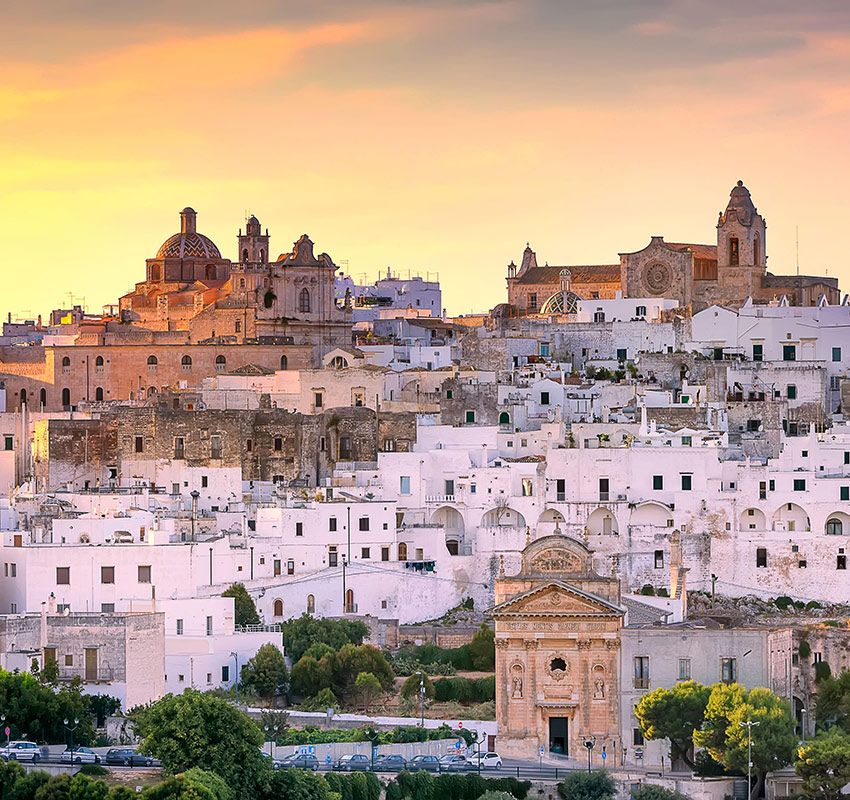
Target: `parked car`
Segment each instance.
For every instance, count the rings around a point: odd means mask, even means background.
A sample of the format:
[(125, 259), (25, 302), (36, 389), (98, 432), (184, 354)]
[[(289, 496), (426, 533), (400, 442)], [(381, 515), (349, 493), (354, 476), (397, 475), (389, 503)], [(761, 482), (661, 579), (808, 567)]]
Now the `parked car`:
[(107, 751), (104, 759), (104, 763), (111, 766), (151, 766), (155, 765), (154, 759), (148, 756), (136, 752), (130, 748), (112, 748)]
[(406, 762), (408, 771), (421, 771), (438, 772), (440, 769), (440, 761), (438, 757), (433, 755), (416, 755)]
[(352, 754), (343, 756), (334, 763), (332, 769), (336, 771), (367, 771), (371, 769), (371, 761), (366, 755), (360, 754)]
[(479, 763), (481, 769), (500, 769), (502, 766), (502, 759), (496, 752), (482, 752), (474, 755), (469, 759), (472, 765), (475, 769), (479, 769)]
[(462, 771), (466, 771), (472, 769), (477, 769), (477, 766), (472, 764), (464, 755), (457, 755), (447, 754), (440, 758), (439, 762), (441, 771), (449, 772)]
[(38, 762), (42, 759), (41, 749), (36, 743), (29, 741), (12, 741), (0, 749), (0, 756), (4, 760), (28, 761), (34, 763)]
[(90, 764), (99, 764), (101, 760), (100, 756), (88, 747), (83, 746), (72, 749), (68, 748), (60, 755), (60, 760), (65, 763)]
[(407, 760), (402, 756), (398, 754), (380, 755), (376, 760), (374, 769), (377, 771), (394, 772), (400, 772), (407, 769)]
[(317, 758), (314, 754), (295, 753), (286, 756), (279, 760), (275, 760), (274, 768), (295, 768), (313, 771), (319, 770), (319, 762)]

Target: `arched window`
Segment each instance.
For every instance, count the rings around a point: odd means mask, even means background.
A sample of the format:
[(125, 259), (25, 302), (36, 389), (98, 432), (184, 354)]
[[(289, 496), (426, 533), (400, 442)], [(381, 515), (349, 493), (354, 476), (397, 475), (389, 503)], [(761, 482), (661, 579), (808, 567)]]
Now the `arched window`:
[(499, 416), (499, 425), (510, 425), (510, 416), (508, 412), (501, 412)]
[(311, 313), (311, 302), (310, 293), (307, 288), (303, 288), (300, 293), (299, 298), (299, 312), (304, 313)]
[(147, 364), (149, 367), (153, 367), (157, 366), (158, 362), (158, 358), (154, 355), (150, 355), (147, 360)]
[(104, 398), (104, 392), (102, 387), (96, 387), (95, 392), (95, 402), (103, 402)]
[(754, 236), (753, 245), (753, 264), (757, 266), (761, 264), (761, 257), (760, 238), (757, 232)]
[(288, 368), (288, 359), (286, 355), (282, 355), (280, 359), (280, 369), (283, 370), (287, 370)]
[(406, 561), (408, 557), (408, 551), (407, 544), (401, 541), (398, 545), (398, 561)]
[(356, 607), (354, 601), (354, 594), (352, 589), (347, 589), (345, 597), (345, 613), (355, 613)]
[(66, 356), (62, 358), (62, 362), (61, 363), (63, 368), (67, 368), (71, 366), (71, 362), (70, 357)]
[(27, 404), (27, 393), (26, 389), (21, 389), (20, 394), (20, 406), (22, 407)]
[(261, 259), (259, 259), (261, 263), (265, 263), (265, 251), (261, 248), (259, 252), (260, 258)]
[(206, 265), (205, 270), (205, 279), (216, 279), (216, 270), (215, 266), (211, 265)]
[(40, 404), (41, 410), (45, 409), (47, 402), (47, 394), (46, 389), (42, 388), (40, 391)]
[(842, 535), (843, 531), (843, 525), (841, 520), (836, 518), (832, 518), (827, 520), (826, 525), (826, 533), (832, 535)]
[(69, 388), (64, 388), (62, 391), (62, 405), (65, 409), (71, 405), (71, 397)]
[(739, 240), (735, 237), (731, 237), (729, 240), (729, 263), (731, 266), (735, 266), (739, 265)]
[(242, 250), (242, 260), (243, 262), (247, 262), (248, 260), (248, 250), (247, 248)]
[(244, 289), (246, 285), (246, 283), (245, 278), (240, 278), (239, 285), (240, 289)]
[(313, 594), (310, 594), (307, 596), (306, 611), (309, 614), (315, 614), (315, 598)]
[(226, 366), (226, 359), (224, 355), (217, 355), (215, 361), (215, 368), (217, 372), (225, 371)]
[(284, 612), (284, 605), (282, 599), (275, 599), (273, 606), (273, 617), (282, 617)]
[(157, 394), (157, 390), (156, 387), (152, 386), (148, 388), (147, 393), (148, 398), (152, 398), (153, 397)]
[(104, 365), (104, 360), (102, 356), (97, 356), (95, 360), (95, 366), (98, 368), (102, 368)]
[(181, 368), (184, 370), (190, 370), (192, 366), (192, 358), (188, 355), (184, 355), (181, 359)]

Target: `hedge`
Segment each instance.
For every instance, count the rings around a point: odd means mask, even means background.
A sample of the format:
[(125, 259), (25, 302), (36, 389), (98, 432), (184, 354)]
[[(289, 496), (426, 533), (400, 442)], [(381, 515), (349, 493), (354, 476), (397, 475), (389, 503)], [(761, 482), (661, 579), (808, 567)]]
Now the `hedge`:
[(386, 786), (386, 800), (432, 800), (437, 797), (441, 800), (478, 800), (486, 791), (501, 791), (509, 793), (518, 800), (525, 800), (531, 787), (531, 781), (521, 781), (511, 777), (488, 779), (478, 775), (446, 774), (437, 776), (424, 772), (410, 773), (404, 772)]
[(472, 680), (462, 677), (442, 678), (434, 681), (435, 699), (440, 702), (455, 701), (462, 703), (486, 702), (495, 700), (495, 675)]
[(360, 772), (347, 775), (335, 773), (327, 773), (325, 777), (331, 790), (339, 794), (341, 800), (380, 800), (381, 792), (381, 784), (377, 776), (373, 773)]

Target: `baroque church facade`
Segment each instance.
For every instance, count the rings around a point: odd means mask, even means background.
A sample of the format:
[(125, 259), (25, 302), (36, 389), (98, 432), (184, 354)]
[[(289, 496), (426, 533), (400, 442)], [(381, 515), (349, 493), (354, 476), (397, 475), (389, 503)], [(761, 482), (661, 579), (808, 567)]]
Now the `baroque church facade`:
[(774, 275), (767, 271), (766, 222), (753, 203), (749, 190), (739, 180), (731, 191), (727, 206), (718, 216), (715, 244), (674, 243), (664, 241), (663, 236), (652, 236), (648, 244), (638, 251), (619, 254), (619, 264), (572, 266), (538, 266), (535, 252), (527, 245), (520, 266), (510, 263), (507, 272), (508, 312), (518, 315), (543, 314), (570, 314), (575, 299), (609, 299), (617, 297), (663, 297), (678, 300), (680, 307), (689, 307), (695, 312), (714, 304), (738, 308), (750, 298), (757, 303), (767, 303), (785, 296), (790, 305), (815, 305), (824, 297), (829, 304), (839, 304), (840, 296), (837, 279), (823, 276), (797, 275)]

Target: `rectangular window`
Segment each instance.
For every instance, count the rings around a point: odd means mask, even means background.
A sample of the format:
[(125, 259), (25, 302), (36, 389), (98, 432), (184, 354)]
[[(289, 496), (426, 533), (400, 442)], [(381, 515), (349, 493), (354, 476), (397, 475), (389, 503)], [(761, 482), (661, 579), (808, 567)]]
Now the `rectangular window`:
[(181, 636), (184, 634), (184, 619), (176, 619), (176, 635)]
[(213, 636), (213, 616), (206, 616), (206, 636)]
[(16, 563), (12, 562), (14, 563), (10, 563), (10, 577), (15, 578), (16, 576)]
[(222, 455), (222, 443), (221, 436), (217, 434), (210, 436), (210, 457), (213, 459), (221, 459)]
[(797, 399), (797, 389), (796, 385), (790, 384), (786, 388), (786, 393), (787, 399)]
[(556, 501), (565, 501), (566, 492), (565, 483), (566, 485), (565, 479), (556, 479)]
[(368, 547), (362, 547), (361, 550), (361, 558), (364, 559), (370, 559), (370, 548)]
[(329, 517), (329, 532), (337, 532), (337, 517)]
[(796, 361), (796, 345), (783, 345), (783, 361)]
[(468, 424), (475, 424), (475, 410), (467, 410), (465, 413), (465, 422)]
[(287, 575), (294, 575), (295, 567), (295, 565), (294, 560), (288, 560), (287, 563)]
[(806, 492), (806, 479), (793, 479), (793, 490), (795, 491)]
[(201, 479), (201, 488), (208, 488), (208, 476), (202, 474)]
[(844, 451), (843, 456), (843, 463), (846, 465), (850, 464), (850, 451)]
[(838, 555), (836, 563), (836, 569), (841, 570), (846, 570), (847, 566), (847, 559), (846, 555)]
[(135, 436), (134, 451), (137, 453), (143, 453), (143, 446), (144, 440), (142, 436)]
[(455, 492), (455, 485), (454, 480), (444, 480), (444, 494), (448, 497), (453, 497)]
[(13, 436), (8, 436), (8, 435), (4, 437), (4, 449), (7, 451), (12, 451), (14, 448), (14, 440)]
[(528, 478), (523, 478), (521, 481), (521, 496), (526, 497), (533, 496), (533, 483), (532, 479)]
[(550, 405), (550, 394), (547, 390), (546, 392), (541, 392), (540, 399), (540, 405)]
[(682, 436), (681, 442), (683, 447), (691, 447), (692, 445), (692, 436)]
[(634, 656), (634, 688), (639, 689), (648, 689), (650, 684), (649, 660), (649, 656)]
[(678, 681), (687, 681), (691, 679), (691, 660), (688, 658), (680, 658), (678, 661)]
[(759, 499), (763, 500), (766, 499), (767, 485), (765, 481), (760, 481), (759, 486)]
[(840, 362), (842, 357), (842, 352), (841, 347), (832, 347), (832, 362)]
[(56, 567), (56, 585), (70, 585), (70, 567)]
[(339, 440), (339, 455), (341, 460), (351, 460), (352, 457), (351, 436), (341, 436)]
[(840, 489), (840, 501), (850, 501), (850, 486), (841, 486)]
[(323, 405), (323, 396), (321, 392), (314, 392), (314, 404), (316, 408), (321, 408)]
[(599, 501), (608, 501), (609, 499), (610, 483), (609, 478), (599, 478)]
[(775, 481), (774, 479), (770, 479), (768, 483), (768, 485), (769, 491), (775, 491)]
[(275, 577), (280, 576), (282, 572), (281, 561), (280, 559), (274, 559), (273, 564), (273, 574)]
[(536, 310), (538, 303), (538, 298), (537, 293), (529, 293), (529, 299), (528, 304), (529, 310)]
[(647, 307), (642, 305), (638, 305), (640, 306), (636, 306), (635, 313), (636, 317), (645, 317), (647, 314)]
[(283, 449), (283, 441), (281, 437), (275, 437), (274, 442), (274, 452), (281, 452)]
[(638, 747), (644, 746), (645, 742), (644, 737), (642, 731), (640, 727), (634, 727), (633, 730), (633, 746)]
[(618, 348), (616, 352), (616, 357), (618, 361), (627, 361), (627, 349), (623, 348)]
[(402, 495), (409, 495), (411, 492), (411, 481), (410, 476), (400, 476), (400, 486), (399, 493)]
[(113, 613), (115, 610), (115, 603), (101, 603), (101, 613)]
[(303, 536), (303, 522), (296, 522), (295, 527), (295, 535), (298, 537)]
[(115, 584), (115, 566), (101, 566), (101, 584)]
[(766, 548), (760, 547), (756, 549), (756, 568), (767, 568), (767, 552)]
[(755, 362), (759, 362), (763, 361), (763, 344), (753, 344), (752, 349), (752, 360)]
[(221, 668), (221, 681), (224, 683), (229, 682), (230, 678), (230, 672), (229, 665), (223, 665)]
[(725, 683), (737, 683), (737, 658), (725, 657), (721, 659), (721, 681)]
[(539, 343), (539, 355), (544, 358), (548, 358), (550, 355), (550, 347), (549, 343)]
[(692, 474), (681, 474), (681, 489), (684, 491), (692, 491)]
[(664, 554), (663, 550), (654, 550), (654, 565), (655, 569), (664, 569)]
[(174, 442), (174, 460), (180, 460), (184, 459), (185, 452), (184, 441), (184, 437), (175, 437)]
[(663, 476), (659, 475), (653, 475), (653, 490), (663, 490)]
[(138, 583), (150, 584), (152, 579), (152, 567), (149, 565), (139, 565), (137, 571)]
[(333, 549), (329, 549), (328, 558), (328, 563), (329, 567), (338, 567), (338, 554), (335, 548)]
[(370, 521), (369, 517), (360, 517), (358, 523), (358, 527), (359, 531), (370, 531)]

